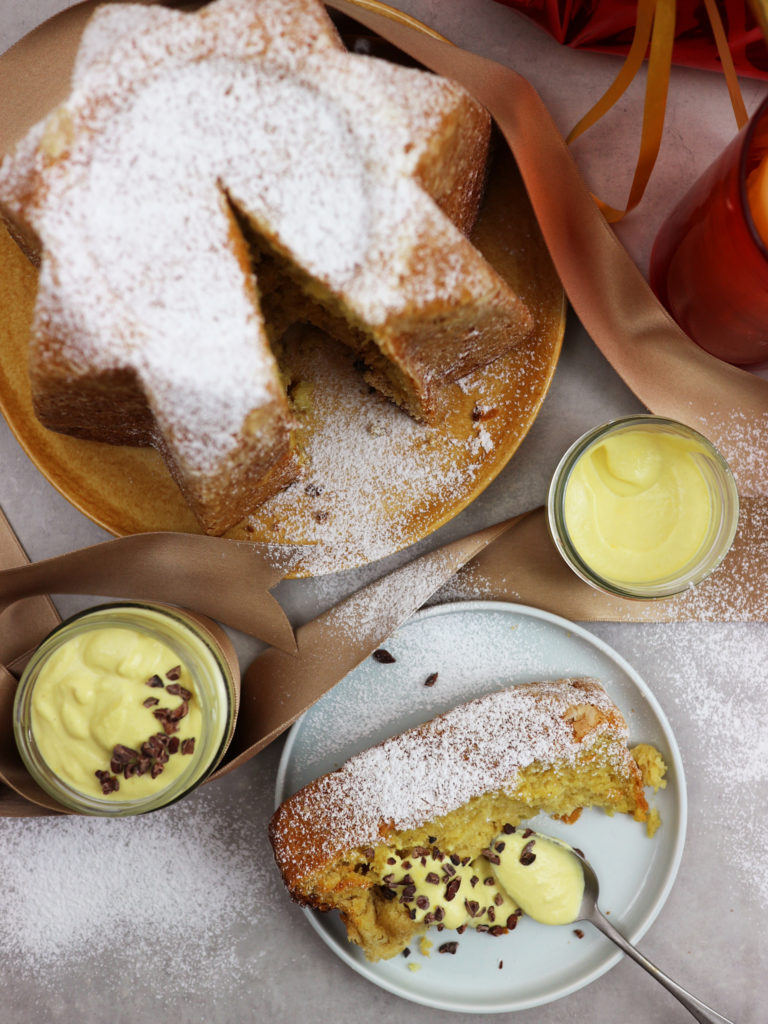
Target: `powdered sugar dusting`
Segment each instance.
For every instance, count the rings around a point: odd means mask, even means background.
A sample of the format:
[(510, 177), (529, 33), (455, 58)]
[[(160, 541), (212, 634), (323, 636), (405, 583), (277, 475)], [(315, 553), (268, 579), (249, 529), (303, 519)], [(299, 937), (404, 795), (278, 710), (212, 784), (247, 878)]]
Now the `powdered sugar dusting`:
[[(181, 475), (221, 473), (257, 410), (279, 409), (284, 421), (265, 428), (264, 451), (271, 451), (270, 431), (287, 431), (287, 411), (275, 362), (269, 350), (246, 257), (228, 205), (230, 201), (277, 250), (344, 302), (353, 321), (382, 326), (394, 317), (489, 300), (516, 309), (517, 300), (417, 182), (421, 161), (434, 143), (433, 131), (463, 93), (454, 85), (414, 71), (347, 54), (318, 3), (272, 0), (257, 4), (220, 0), (198, 15), (138, 6), (98, 11), (86, 29), (69, 98), (45, 124), (37, 127), (3, 166), (0, 178), (11, 211), (34, 226), (45, 252), (35, 321), (41, 347), (82, 376), (117, 370), (136, 375), (163, 441)], [(416, 258), (427, 238), (441, 260)]]
[(240, 925), (265, 923), (283, 896), (271, 862), (262, 822), (254, 815), (251, 795), (241, 802), (201, 792), (158, 814), (120, 820), (103, 820), (84, 817), (0, 820), (0, 901), (3, 925), (0, 931), (0, 953), (8, 969), (20, 969), (56, 986), (60, 974), (97, 960), (105, 973), (133, 971), (131, 952), (134, 948), (144, 969), (150, 948), (155, 952), (159, 969), (134, 980), (144, 990), (166, 995), (209, 991), (221, 971), (234, 978), (241, 968), (229, 933)]
[(621, 727), (605, 716), (581, 742), (575, 740), (572, 724), (563, 717), (569, 707), (590, 702), (607, 716), (616, 714), (615, 706), (598, 683), (587, 679), (525, 684), (486, 695), (443, 714), (415, 730), (409, 730), (351, 758), (339, 771), (323, 777), (314, 785), (298, 793), (285, 805), (292, 835), (282, 834), (280, 811), (274, 843), (278, 857), (286, 863), (300, 862), (307, 853), (297, 832), (305, 821), (315, 850), (319, 844), (327, 857), (338, 851), (377, 842), (382, 824), (391, 822), (396, 830), (415, 828), (454, 809), (490, 789), (514, 787), (518, 772), (537, 760), (545, 764), (572, 763), (578, 753), (608, 731), (618, 742), (615, 752), (618, 765), (630, 758), (624, 747), (628, 731), (622, 720)]
[(751, 896), (768, 910), (768, 821), (763, 811), (768, 783), (768, 662), (766, 655), (766, 626), (761, 623), (677, 623), (634, 626), (592, 625), (593, 629), (619, 648), (642, 672), (667, 710), (679, 737), (687, 737), (681, 751), (692, 791), (692, 804), (700, 809), (690, 817), (691, 847), (706, 850), (727, 866), (722, 883)]
[[(305, 469), (302, 479), (268, 501), (249, 517), (247, 536), (261, 540), (278, 539), (304, 545), (299, 564), (286, 565), (286, 570), (300, 574), (319, 575), (370, 562), (415, 542), (461, 508), (503, 466), (532, 422), (546, 387), (546, 368), (552, 360), (551, 337), (524, 344), (485, 368), (468, 376), (450, 390), (452, 417), (449, 428), (423, 425), (368, 388), (355, 369), (350, 353), (301, 326), (287, 338), (286, 360), (296, 378), (311, 388), (311, 427), (296, 431)], [(475, 406), (495, 413), (487, 421), (472, 419)]]

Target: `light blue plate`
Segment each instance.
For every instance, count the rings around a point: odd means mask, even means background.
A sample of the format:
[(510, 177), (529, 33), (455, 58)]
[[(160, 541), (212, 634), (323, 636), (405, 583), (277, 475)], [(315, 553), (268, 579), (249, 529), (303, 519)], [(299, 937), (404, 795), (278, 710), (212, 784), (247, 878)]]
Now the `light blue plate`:
[[(277, 804), (314, 778), (337, 767), (351, 755), (469, 699), (519, 682), (585, 675), (598, 679), (623, 713), (629, 725), (631, 743), (650, 742), (662, 752), (669, 767), (667, 788), (649, 799), (661, 814), (662, 826), (653, 839), (646, 838), (644, 826), (623, 815), (611, 817), (597, 810), (586, 810), (576, 824), (568, 826), (542, 815), (531, 821), (534, 828), (580, 847), (595, 867), (601, 884), (600, 907), (631, 941), (638, 941), (657, 916), (672, 886), (682, 854), (686, 823), (686, 787), (679, 749), (663, 711), (637, 672), (606, 643), (569, 621), (533, 608), (497, 602), (472, 602), (437, 606), (414, 615), (384, 646), (397, 658), (394, 664), (383, 664), (368, 658), (295, 723), (287, 739), (278, 772), (276, 795)], [(411, 956), (370, 964), (356, 946), (350, 945), (337, 914), (306, 913), (311, 924), (336, 954), (368, 980), (408, 1000), (444, 1010), (485, 1013), (519, 1010), (553, 1001), (590, 983), (619, 961), (621, 955), (611, 943), (586, 923), (579, 939), (571, 926), (548, 927), (524, 918), (513, 932), (498, 938), (476, 933), (429, 932), (434, 948), (428, 958), (421, 955), (415, 942)], [(439, 942), (459, 938), (457, 955), (437, 954)], [(424, 680), (437, 671), (436, 685), (426, 688)]]

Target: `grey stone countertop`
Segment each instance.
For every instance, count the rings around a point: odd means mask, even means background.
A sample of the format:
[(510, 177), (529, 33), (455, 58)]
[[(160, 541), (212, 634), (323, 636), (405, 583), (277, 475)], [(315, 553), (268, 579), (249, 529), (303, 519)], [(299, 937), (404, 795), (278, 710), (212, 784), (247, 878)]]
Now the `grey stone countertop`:
[[(480, 1014), (436, 1010), (399, 998), (356, 974), (327, 948), (285, 894), (272, 861), (267, 835), (281, 740), (240, 769), (167, 811), (129, 822), (78, 820), (1, 820), (0, 828), (0, 1019), (9, 1023), (184, 1021), (214, 1023), (251, 1021), (322, 1022), (480, 1020)], [(673, 977), (738, 1024), (760, 1024), (768, 1018), (768, 981), (765, 913), (768, 908), (768, 791), (766, 626), (597, 624), (588, 627), (637, 668), (663, 707), (678, 740), (688, 780), (689, 818), (686, 843), (676, 883), (656, 921), (640, 942), (641, 950)], [(470, 508), (417, 547), (421, 550), (542, 503), (553, 467), (572, 440), (596, 423), (642, 409), (571, 314), (558, 371), (538, 419), (508, 467)], [(516, 13), (490, 0), (395, 0), (400, 6), (460, 44), (520, 70), (539, 90), (562, 131), (567, 131), (611, 83), (621, 59), (564, 49)], [(653, 239), (666, 213), (736, 132), (725, 83), (717, 74), (675, 67), (672, 73), (667, 121), (658, 164), (641, 207), (616, 229), (621, 239), (644, 272)], [(108, 537), (65, 501), (34, 468), (4, 423), (0, 424), (0, 502), (31, 558), (40, 560)], [(504, 1015), (520, 1024), (550, 1024), (565, 1020), (587, 1024), (684, 1024), (689, 1014), (636, 965), (624, 959), (592, 984), (548, 1005)], [(644, 70), (614, 111), (573, 147), (589, 186), (618, 206), (627, 194), (639, 143)], [(413, 549), (357, 571), (279, 585), (278, 594), (295, 623), (306, 620), (345, 594), (413, 556)], [(0, 50), (67, 4), (65, 0), (0, 0)], [(749, 111), (766, 93), (765, 83), (741, 80)], [(258, 649), (254, 641), (234, 636), (244, 664)], [(64, 615), (82, 606), (82, 599), (60, 598), (56, 603)], [(520, 933), (510, 937), (508, 970), (514, 971), (513, 940), (525, 939)]]

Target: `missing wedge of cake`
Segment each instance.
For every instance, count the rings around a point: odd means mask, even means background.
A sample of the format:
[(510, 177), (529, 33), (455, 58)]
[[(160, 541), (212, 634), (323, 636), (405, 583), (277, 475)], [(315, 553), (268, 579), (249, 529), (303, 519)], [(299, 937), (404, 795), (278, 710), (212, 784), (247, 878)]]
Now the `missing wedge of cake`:
[[(461, 921), (498, 935), (516, 926), (517, 914), (494, 887), (491, 866), (493, 841), (540, 812), (571, 822), (588, 806), (633, 816), (639, 822), (650, 821), (642, 771), (627, 745), (628, 728), (618, 708), (597, 681), (577, 678), (517, 685), (473, 700), (353, 757), (338, 770), (313, 781), (281, 804), (269, 825), (277, 865), (293, 900), (319, 910), (340, 910), (350, 940), (360, 945), (369, 960), (392, 957), (431, 926), (462, 927), (445, 916), (456, 906), (469, 910)], [(660, 753), (644, 745), (644, 768), (653, 767), (656, 785), (665, 771)], [(419, 869), (441, 898), (430, 911), (429, 898), (414, 889)], [(481, 897), (492, 896), (490, 917)]]
[(29, 358), (34, 411), (45, 426), (83, 439), (157, 447), (205, 531), (220, 534), (300, 474), (292, 410), (271, 345), (293, 321), (312, 321), (354, 349), (370, 383), (418, 419), (434, 421), (443, 387), (489, 362), (525, 338), (533, 323), (531, 313), (467, 239), (480, 203), (490, 127), (488, 115), (461, 87), (430, 74), (347, 52), (319, 0), (218, 0), (193, 13), (131, 3), (100, 6), (84, 30), (67, 99), (25, 136), (0, 166), (0, 209), (20, 244), (41, 264)]

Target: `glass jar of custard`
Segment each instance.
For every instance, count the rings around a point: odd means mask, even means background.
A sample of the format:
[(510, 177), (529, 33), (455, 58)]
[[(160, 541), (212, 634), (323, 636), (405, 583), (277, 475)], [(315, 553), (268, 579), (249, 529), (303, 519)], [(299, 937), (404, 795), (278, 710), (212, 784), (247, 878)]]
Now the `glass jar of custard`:
[(219, 763), (233, 735), (238, 693), (235, 681), (237, 661), (222, 630), (178, 609), (144, 603), (96, 606), (63, 622), (37, 648), (20, 678), (14, 705), (14, 733), (21, 757), (32, 778), (52, 797), (69, 810), (90, 815), (125, 816), (154, 810), (177, 800), (203, 781)]
[(691, 427), (659, 416), (641, 415), (616, 420), (588, 431), (567, 450), (553, 476), (548, 497), (548, 523), (553, 540), (571, 569), (584, 581), (609, 594), (627, 598), (648, 599), (669, 597), (699, 583), (719, 565), (733, 542), (738, 523), (739, 505), (735, 482), (728, 465), (712, 443)]

